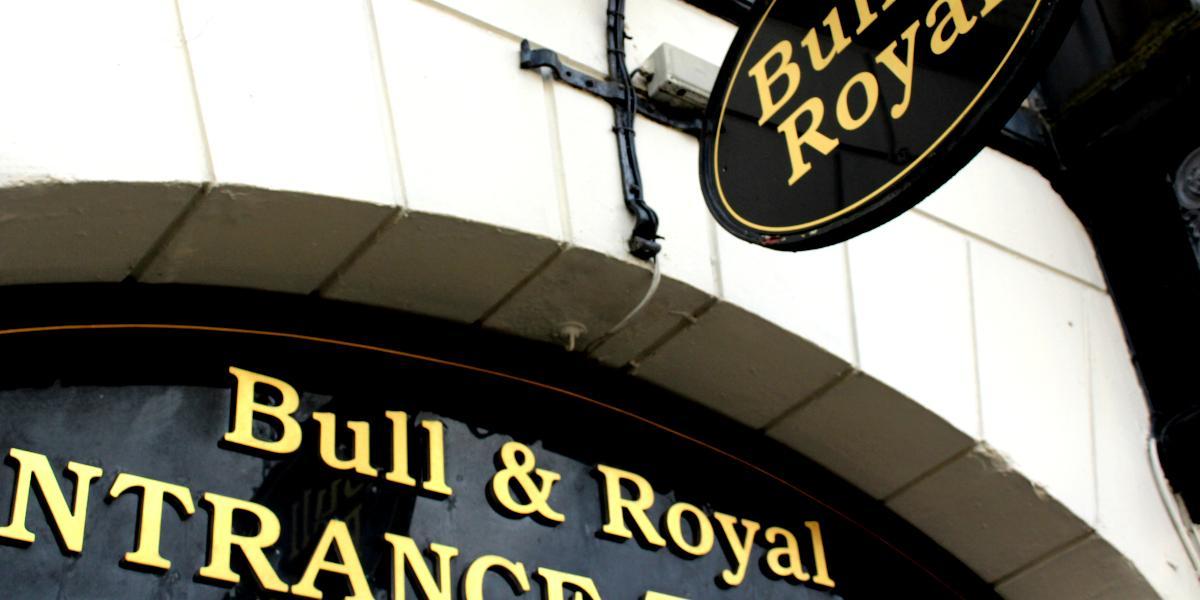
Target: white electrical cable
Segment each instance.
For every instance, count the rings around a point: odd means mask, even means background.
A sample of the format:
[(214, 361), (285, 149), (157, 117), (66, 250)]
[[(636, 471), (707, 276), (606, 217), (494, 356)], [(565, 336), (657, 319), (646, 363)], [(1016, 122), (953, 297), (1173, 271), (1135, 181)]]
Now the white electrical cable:
[(1188, 525), (1184, 522), (1174, 495), (1164, 479), (1158, 456), (1157, 445), (1153, 436), (1149, 436), (1147, 440), (1147, 454), (1153, 476), (1159, 496), (1165, 507), (1172, 523), (1196, 574), (1200, 578), (1200, 557), (1191, 536), (1188, 532)]
[(659, 264), (656, 260), (651, 260), (653, 267), (653, 273), (651, 283), (645, 294), (637, 305), (622, 319), (605, 333), (592, 342), (584, 351), (590, 353), (606, 341), (610, 339), (626, 327), (633, 319), (637, 315), (646, 307), (656, 292), (659, 286), (661, 278), (661, 272)]

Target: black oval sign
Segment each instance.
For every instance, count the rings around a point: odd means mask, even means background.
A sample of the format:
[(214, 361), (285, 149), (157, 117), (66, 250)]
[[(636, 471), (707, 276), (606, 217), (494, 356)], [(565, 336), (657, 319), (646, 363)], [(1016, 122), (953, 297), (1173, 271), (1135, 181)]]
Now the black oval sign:
[(709, 103), (701, 157), (701, 179), (708, 206), (721, 225), (741, 239), (782, 250), (802, 250), (834, 244), (869, 230), (911, 208), (960, 169), (1019, 106), (1040, 69), (1055, 51), (1077, 5), (1077, 0), (840, 0), (831, 2), (760, 0), (732, 43)]

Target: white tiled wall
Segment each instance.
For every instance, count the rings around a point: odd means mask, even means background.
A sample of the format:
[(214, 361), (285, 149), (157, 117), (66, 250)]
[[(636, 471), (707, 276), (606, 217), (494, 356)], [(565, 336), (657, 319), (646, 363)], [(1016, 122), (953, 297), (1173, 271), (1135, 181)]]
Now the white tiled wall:
[(962, 431), (976, 438), (981, 434), (977, 386), (970, 265), (967, 242), (962, 235), (913, 211), (848, 243), (860, 367), (942, 417)]
[(412, 0), (381, 0), (374, 2), (382, 59), (403, 167), (409, 209), (481, 221), (545, 237), (562, 238), (563, 230), (546, 99), (547, 89), (537, 72), (517, 70), (519, 48), (512, 37), (479, 28), (445, 11)]
[[(469, 322), (551, 342), (559, 321), (582, 320), (594, 340), (624, 316), (650, 287), (651, 269), (624, 252), (631, 221), (622, 204), (609, 106), (517, 65), (519, 40), (526, 37), (601, 75), (605, 71), (604, 0), (180, 0), (178, 14), (171, 2), (46, 0), (0, 6), (0, 52), (24, 59), (0, 61), (0, 75), (11, 92), (0, 98), (0, 282), (121, 280), (182, 281), (313, 293)], [(713, 225), (699, 192), (695, 139), (641, 119), (636, 124), (647, 198), (661, 217), (663, 282), (643, 313), (593, 355), (740, 421), (807, 454), (884, 501), (1013, 597), (1042, 597), (1066, 582), (1116, 576), (1103, 565), (1136, 566), (1114, 591), (1195, 598), (1196, 578), (1163, 508), (1145, 450), (1147, 410), (1086, 232), (1043, 178), (1028, 167), (988, 149), (916, 210), (847, 244), (800, 254), (777, 253), (740, 242)], [(733, 26), (677, 0), (641, 0), (629, 4), (630, 66), (635, 67), (664, 40), (719, 63), (734, 32)]]
[(206, 158), (189, 75), (187, 53), (181, 39), (174, 5), (156, 0), (124, 0), (105, 4), (81, 0), (59, 0), (43, 2), (7, 2), (0, 5), (0, 50), (6, 58), (0, 62), (0, 77), (5, 89), (0, 95), (0, 181), (7, 185), (47, 179), (74, 180), (201, 182), (207, 178)]
[(778, 252), (740, 241), (722, 229), (716, 233), (722, 295), (732, 302), (805, 338), (848, 362), (857, 362), (845, 248), (837, 246), (795, 254)]
[[(209, 178), (206, 154), (174, 5), (156, 0), (128, 0), (110, 3), (62, 0), (50, 2), (5, 2), (0, 9), (0, 133), (0, 187), (0, 226), (0, 282), (7, 284), (64, 281), (118, 281), (126, 277)], [(109, 182), (175, 182), (170, 186), (135, 187), (105, 185)], [(77, 181), (90, 182), (83, 187), (63, 186)]]
[(368, 5), (360, 1), (343, 2), (278, 0), (180, 0), (179, 7), (217, 183), (240, 184), (393, 205), (398, 204), (400, 193), (386, 103), (371, 30)]
[[(1105, 285), (1085, 230), (1063, 202), (1047, 203), (1045, 199), (1057, 196), (1049, 183), (1032, 169), (994, 150), (985, 149), (979, 158), (966, 166), (957, 178), (950, 181), (919, 205), (917, 210), (942, 220), (980, 238), (1101, 288)], [(971, 202), (964, 202), (962, 198), (972, 198)]]
[(1084, 302), (1089, 354), (1096, 448), (1097, 480), (1097, 533), (1125, 553), (1148, 580), (1161, 590), (1177, 590), (1178, 597), (1200, 597), (1200, 588), (1180, 540), (1175, 536), (1159, 495), (1149, 448), (1149, 415), (1136, 374), (1123, 347), (1124, 337), (1117, 314), (1110, 298), (1102, 292), (1091, 290), (1084, 293)]
[(1007, 455), (1021, 471), (1040, 483), (1087, 522), (1094, 522), (1096, 500), (1092, 429), (1090, 420), (1089, 373), (1083, 306), (1083, 289), (1078, 284), (1051, 271), (1030, 266), (1025, 261), (981, 244), (971, 244), (977, 344), (984, 438)]

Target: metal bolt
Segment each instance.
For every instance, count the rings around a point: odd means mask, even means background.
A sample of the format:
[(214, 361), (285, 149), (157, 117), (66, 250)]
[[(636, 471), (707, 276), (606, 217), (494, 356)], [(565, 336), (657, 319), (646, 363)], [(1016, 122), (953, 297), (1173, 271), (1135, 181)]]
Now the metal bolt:
[(1177, 199), (1181, 206), (1189, 210), (1200, 210), (1200, 148), (1197, 148), (1182, 162), (1176, 174), (1174, 186)]

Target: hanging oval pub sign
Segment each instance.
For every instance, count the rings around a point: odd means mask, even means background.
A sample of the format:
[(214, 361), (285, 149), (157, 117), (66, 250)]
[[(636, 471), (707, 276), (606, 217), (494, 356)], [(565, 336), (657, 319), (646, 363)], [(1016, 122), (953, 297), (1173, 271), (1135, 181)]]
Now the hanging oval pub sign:
[(709, 209), (724, 228), (743, 240), (782, 250), (805, 250), (840, 242), (878, 226), (911, 208), (965, 165), (1016, 110), (1038, 73), (1056, 50), (1077, 8), (1077, 0), (841, 0), (826, 2), (759, 0), (739, 31), (727, 55), (708, 106), (701, 158), (701, 178)]

